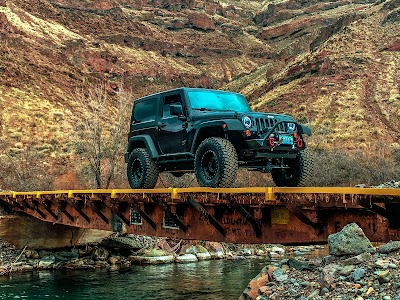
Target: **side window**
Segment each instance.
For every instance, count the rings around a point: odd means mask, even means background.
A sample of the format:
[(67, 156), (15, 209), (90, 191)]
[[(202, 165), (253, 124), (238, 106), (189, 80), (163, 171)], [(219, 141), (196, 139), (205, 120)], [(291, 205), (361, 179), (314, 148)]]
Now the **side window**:
[(180, 94), (172, 94), (174, 95), (169, 95), (164, 97), (163, 102), (163, 115), (162, 113), (163, 118), (166, 118), (171, 116), (170, 113), (170, 105), (172, 104), (176, 104), (180, 103), (182, 106), (182, 99)]
[(154, 121), (156, 117), (157, 102), (157, 98), (152, 99), (154, 98), (143, 101), (141, 101), (137, 103), (135, 103), (134, 108), (134, 118), (135, 122), (139, 122)]

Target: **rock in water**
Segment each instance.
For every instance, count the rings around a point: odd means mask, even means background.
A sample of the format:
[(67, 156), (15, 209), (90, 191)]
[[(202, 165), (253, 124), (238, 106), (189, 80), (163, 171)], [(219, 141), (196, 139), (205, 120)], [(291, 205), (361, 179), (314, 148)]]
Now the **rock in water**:
[(338, 256), (345, 255), (356, 255), (360, 254), (364, 252), (374, 253), (375, 250), (371, 243), (365, 235), (362, 229), (355, 223), (350, 223), (344, 227), (341, 231), (335, 234), (331, 234), (328, 238), (329, 252), (332, 255)]

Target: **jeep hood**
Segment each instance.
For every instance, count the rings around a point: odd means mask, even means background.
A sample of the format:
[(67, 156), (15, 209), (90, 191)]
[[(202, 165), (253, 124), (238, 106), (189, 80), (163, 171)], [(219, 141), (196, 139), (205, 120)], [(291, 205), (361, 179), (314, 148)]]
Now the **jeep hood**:
[(281, 121), (296, 121), (291, 116), (283, 114), (264, 113), (258, 112), (244, 112), (222, 111), (193, 111), (192, 117), (193, 121), (202, 120), (210, 120), (231, 119), (235, 119), (242, 120), (243, 116), (248, 116), (251, 118), (275, 118)]

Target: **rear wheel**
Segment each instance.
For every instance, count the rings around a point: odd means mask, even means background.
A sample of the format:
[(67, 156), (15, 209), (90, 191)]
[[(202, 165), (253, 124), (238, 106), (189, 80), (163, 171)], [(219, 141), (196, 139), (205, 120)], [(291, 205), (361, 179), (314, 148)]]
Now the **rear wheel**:
[(127, 175), (130, 186), (135, 189), (140, 188), (154, 188), (156, 184), (158, 177), (159, 172), (157, 167), (155, 163), (148, 153), (146, 149), (140, 148), (136, 148), (130, 154), (127, 166)]
[(285, 159), (284, 163), (288, 165), (289, 168), (285, 169), (273, 169), (271, 173), (273, 180), (278, 187), (291, 187), (312, 185), (313, 173), (313, 161), (311, 152), (306, 148), (304, 151), (298, 152), (296, 158), (292, 159)]
[(207, 138), (201, 143), (196, 152), (195, 159), (195, 171), (197, 180), (200, 186), (207, 187), (231, 187), (236, 179), (238, 167), (238, 160), (236, 150), (230, 141), (216, 137), (210, 137), (212, 138)]

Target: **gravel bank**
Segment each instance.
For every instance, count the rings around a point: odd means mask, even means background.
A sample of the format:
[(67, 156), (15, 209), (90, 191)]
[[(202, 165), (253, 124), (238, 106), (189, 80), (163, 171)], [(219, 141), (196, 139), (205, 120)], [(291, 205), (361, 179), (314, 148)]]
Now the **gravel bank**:
[(350, 228), (348, 224), (341, 232), (331, 236), (328, 241), (330, 254), (321, 258), (309, 259), (302, 257), (287, 259), (266, 266), (249, 284), (239, 299), (243, 300), (292, 299), (304, 300), (308, 299), (365, 300), (381, 299), (386, 300), (400, 300), (400, 241), (393, 241), (376, 248), (369, 244), (368, 239), (359, 232), (360, 228), (355, 224)]

